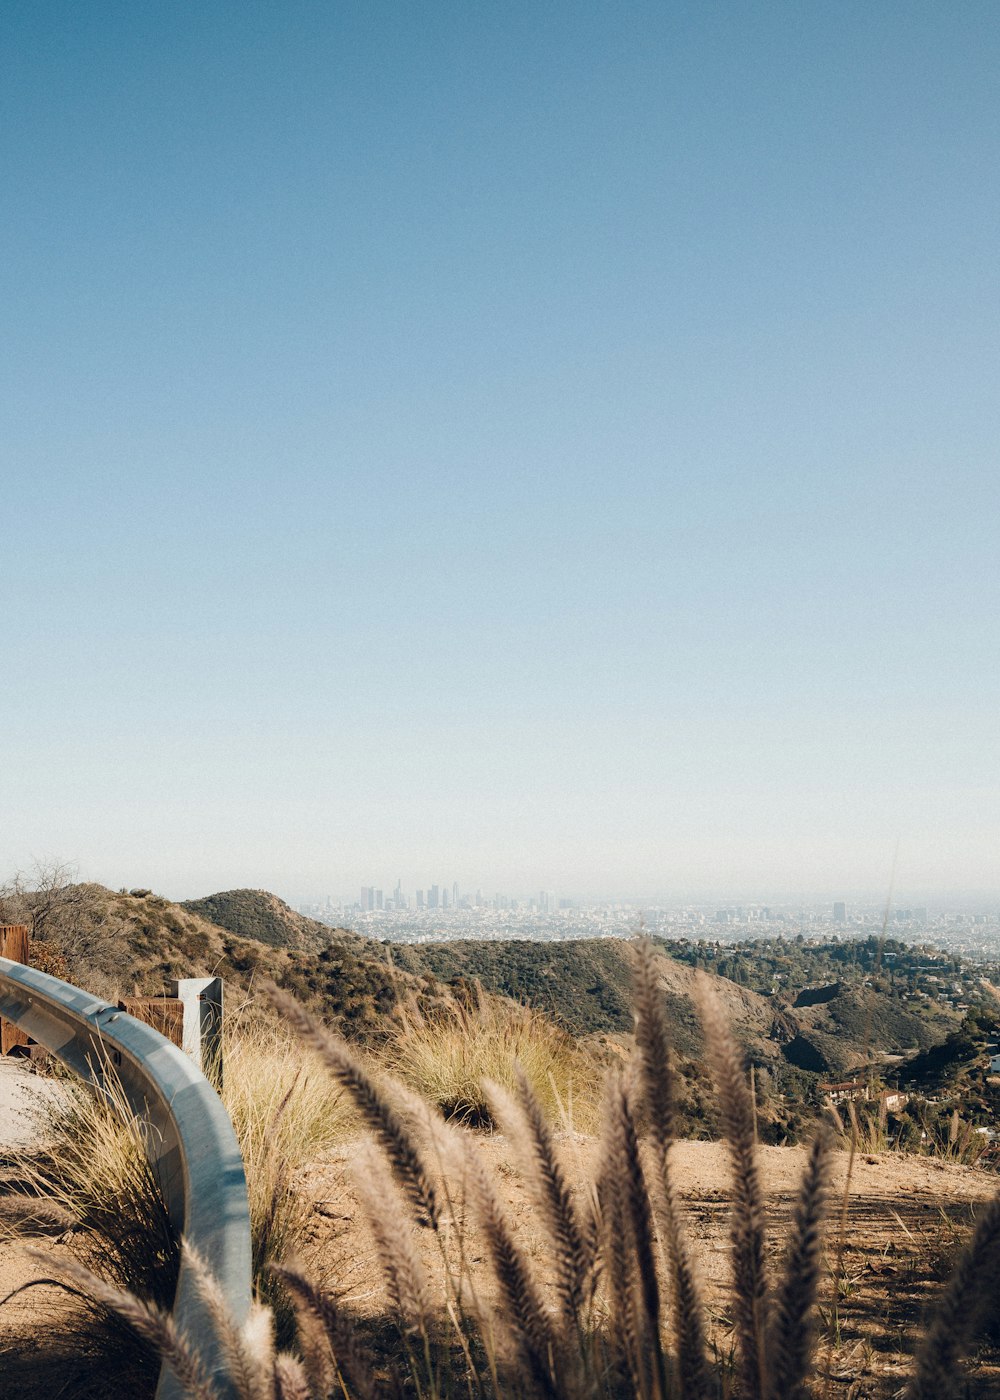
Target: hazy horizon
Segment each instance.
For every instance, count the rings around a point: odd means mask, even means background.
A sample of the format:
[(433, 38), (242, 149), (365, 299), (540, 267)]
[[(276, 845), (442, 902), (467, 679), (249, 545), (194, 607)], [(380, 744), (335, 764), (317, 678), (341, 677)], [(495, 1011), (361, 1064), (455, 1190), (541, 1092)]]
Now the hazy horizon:
[[(353, 885), (340, 884), (292, 886), (246, 878), (232, 882), (207, 880), (195, 885), (180, 883), (152, 884), (134, 872), (103, 872), (52, 859), (39, 865), (62, 865), (67, 879), (94, 882), (116, 889), (149, 888), (156, 894), (181, 902), (239, 888), (266, 890), (295, 907), (332, 899), (336, 904), (356, 902), (363, 884), (378, 888), (389, 898), (399, 878), (404, 893), (411, 901), (417, 889), (427, 891), (433, 883), (450, 892), (453, 883), (458, 883), (461, 896), (472, 896), (479, 890), (488, 901), (498, 893), (523, 901), (537, 897), (540, 891), (585, 904), (617, 903), (652, 907), (769, 906), (779, 909), (798, 905), (815, 909), (845, 901), (849, 912), (893, 910), (911, 906), (957, 912), (987, 912), (1000, 903), (1000, 890), (965, 888), (933, 890), (914, 884), (882, 890), (843, 886), (802, 888), (755, 885), (726, 889), (716, 886), (661, 888), (602, 888), (542, 880), (533, 884), (515, 876), (507, 881), (478, 879), (454, 880), (452, 870), (405, 878), (400, 873), (380, 883), (374, 875)], [(30, 863), (19, 871), (30, 880), (32, 867)], [(16, 872), (0, 871), (0, 882)]]
[(4, 554), (0, 590), (9, 668), (0, 717), (0, 871), (55, 855), (101, 881), (191, 895), (247, 885), (302, 899), (400, 877), (570, 892), (709, 891), (708, 900), (886, 896), (942, 903), (949, 891), (1000, 891), (998, 446), (1000, 11), (992, 5), (778, 3), (746, 8), (678, 4), (340, 5), (83, 6), (44, 0), (0, 14), (6, 217), (1, 233)]

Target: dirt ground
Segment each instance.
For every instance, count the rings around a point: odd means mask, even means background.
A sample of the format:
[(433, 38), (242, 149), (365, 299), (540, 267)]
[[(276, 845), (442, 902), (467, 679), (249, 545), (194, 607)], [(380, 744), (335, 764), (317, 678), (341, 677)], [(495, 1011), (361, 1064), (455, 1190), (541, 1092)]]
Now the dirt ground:
[[(992, 1196), (1000, 1183), (995, 1175), (934, 1160), (891, 1154), (855, 1158), (844, 1230), (839, 1224), (847, 1167), (846, 1152), (836, 1158), (834, 1217), (831, 1221), (819, 1351), (821, 1378), (817, 1393), (832, 1400), (889, 1400), (901, 1387), (922, 1317), (980, 1203)], [(349, 1145), (303, 1172), (298, 1183), (306, 1203), (306, 1261), (370, 1327), (374, 1338), (384, 1334), (385, 1302), (379, 1270), (351, 1171), (355, 1147)], [(715, 1342), (724, 1353), (728, 1348), (727, 1162), (722, 1145), (685, 1141), (674, 1147), (674, 1179), (685, 1207), (713, 1321)], [(44, 1355), (65, 1301), (48, 1288), (31, 1290), (0, 1308), (0, 1382), (15, 1383), (21, 1400), (36, 1400), (116, 1394), (115, 1389), (90, 1388), (66, 1370), (47, 1366)], [(769, 1249), (776, 1267), (781, 1261), (785, 1234), (806, 1155), (800, 1148), (762, 1148), (761, 1165), (770, 1221)], [(497, 1136), (481, 1140), (520, 1238), (543, 1281), (547, 1270), (546, 1250), (504, 1138)], [(26, 1263), (20, 1246), (0, 1243), (0, 1297), (38, 1273), (38, 1265)], [(983, 1349), (970, 1376), (969, 1396), (1000, 1396), (1000, 1352)], [(576, 1181), (588, 1176), (594, 1141), (580, 1137), (561, 1141), (562, 1156)], [(474, 1284), (481, 1298), (491, 1298), (490, 1276), (477, 1235), (473, 1228), (465, 1235)], [(438, 1258), (428, 1231), (414, 1230), (432, 1273)], [(70, 1246), (53, 1238), (39, 1241), (43, 1249), (58, 1252)], [(26, 1340), (37, 1342), (35, 1364), (23, 1355)]]
[[(819, 1358), (824, 1379), (819, 1393), (841, 1400), (887, 1400), (902, 1386), (923, 1315), (948, 1272), (950, 1259), (968, 1235), (976, 1207), (996, 1193), (1000, 1180), (993, 1174), (932, 1159), (892, 1154), (855, 1156), (844, 1226), (840, 1225), (849, 1154), (836, 1153), (833, 1212), (830, 1220)], [(358, 1313), (375, 1318), (385, 1310), (382, 1282), (351, 1171), (350, 1146), (328, 1161), (307, 1170), (301, 1185), (311, 1204), (308, 1226), (310, 1262)], [(725, 1353), (729, 1348), (728, 1166), (723, 1144), (681, 1141), (673, 1149), (673, 1179), (683, 1202), (711, 1316), (715, 1343)], [(788, 1226), (806, 1157), (805, 1149), (765, 1147), (760, 1150), (761, 1174), (767, 1199), (770, 1257), (775, 1270), (781, 1266)], [(546, 1248), (504, 1137), (483, 1140), (518, 1234), (541, 1278), (546, 1275)], [(984, 1349), (978, 1356), (970, 1396), (1000, 1396), (1000, 1354)], [(577, 1181), (589, 1178), (594, 1140), (577, 1137), (561, 1143), (563, 1159)], [(492, 1298), (492, 1280), (473, 1228), (469, 1253), (480, 1298)], [(435, 1266), (434, 1250), (424, 1246), (429, 1270)], [(834, 1291), (835, 1271), (842, 1281)]]

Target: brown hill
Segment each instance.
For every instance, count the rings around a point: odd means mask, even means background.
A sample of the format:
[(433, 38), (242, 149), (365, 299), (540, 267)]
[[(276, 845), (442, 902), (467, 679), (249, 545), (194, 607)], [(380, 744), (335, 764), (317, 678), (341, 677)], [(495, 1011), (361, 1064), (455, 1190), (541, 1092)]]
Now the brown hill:
[[(344, 930), (330, 929), (297, 915), (275, 896), (253, 891), (230, 892), (188, 905), (176, 904), (147, 890), (115, 891), (90, 883), (71, 884), (19, 894), (16, 900), (0, 901), (0, 922), (25, 921), (64, 964), (55, 970), (76, 984), (114, 1001), (120, 995), (153, 995), (165, 993), (172, 978), (221, 974), (231, 992), (250, 989), (264, 978), (292, 991), (326, 1017), (340, 1020), (348, 1032), (368, 1037), (384, 1034), (385, 1022), (401, 995), (414, 995), (422, 1002), (445, 995), (433, 975), (413, 975), (393, 967), (383, 946)], [(242, 936), (211, 920), (193, 906), (211, 907), (219, 917), (269, 937)]]

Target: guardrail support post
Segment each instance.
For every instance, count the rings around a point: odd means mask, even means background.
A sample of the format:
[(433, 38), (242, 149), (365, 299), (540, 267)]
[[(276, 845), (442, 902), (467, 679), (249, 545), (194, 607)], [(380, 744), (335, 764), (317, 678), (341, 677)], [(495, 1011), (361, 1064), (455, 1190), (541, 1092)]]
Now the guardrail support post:
[(182, 1048), (218, 1090), (222, 1090), (223, 1076), (222, 1035), (223, 1025), (223, 983), (220, 977), (177, 979), (173, 981), (173, 993), (183, 1004)]

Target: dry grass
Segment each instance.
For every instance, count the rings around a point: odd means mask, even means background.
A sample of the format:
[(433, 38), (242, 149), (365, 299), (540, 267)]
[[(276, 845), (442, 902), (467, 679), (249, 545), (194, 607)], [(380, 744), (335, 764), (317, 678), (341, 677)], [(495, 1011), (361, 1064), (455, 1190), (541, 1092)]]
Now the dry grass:
[(78, 1297), (78, 1305), (60, 1313), (61, 1349), (98, 1363), (113, 1355), (124, 1384), (143, 1394), (157, 1375), (158, 1363), (149, 1339), (102, 1302), (101, 1287), (135, 1292), (155, 1309), (169, 1310), (174, 1297), (180, 1252), (143, 1145), (143, 1127), (133, 1114), (119, 1087), (110, 1079), (106, 1097), (97, 1097), (78, 1081), (60, 1077), (60, 1092), (47, 1099), (39, 1121), (45, 1147), (39, 1151), (19, 1150), (8, 1154), (9, 1170), (17, 1190), (0, 1199), (0, 1227), (19, 1239), (49, 1233), (45, 1216), (58, 1217), (69, 1234), (78, 1265), (101, 1283)]
[(346, 1094), (330, 1081), (317, 1056), (296, 1037), (286, 1024), (250, 1004), (227, 1019), (224, 1052), (225, 1075), (222, 1098), (239, 1140), (246, 1172), (254, 1248), (255, 1277), (264, 1279), (269, 1264), (299, 1250), (302, 1219), (302, 1205), (295, 1191), (295, 1173), (303, 1166), (319, 1159), (358, 1122)]
[[(67, 1231), (75, 1258), (107, 1285), (134, 1294), (155, 1309), (170, 1311), (176, 1284), (179, 1250), (144, 1150), (142, 1128), (110, 1075), (106, 1094), (98, 1097), (78, 1081), (60, 1074), (60, 1093), (47, 1101), (39, 1126), (44, 1150), (21, 1150), (7, 1156), (17, 1191), (0, 1199), (0, 1232), (23, 1239), (51, 1231), (55, 1220)], [(260, 1294), (276, 1311), (280, 1337), (291, 1333), (292, 1309), (269, 1272), (270, 1265), (300, 1249), (304, 1204), (295, 1189), (295, 1174), (305, 1163), (318, 1161), (344, 1132), (356, 1130), (357, 1119), (346, 1097), (333, 1085), (317, 1059), (274, 1015), (247, 1007), (231, 1016), (226, 1030), (224, 1102), (235, 1127), (246, 1169), (252, 1231), (254, 1272)], [(139, 1395), (158, 1369), (148, 1345), (134, 1343), (134, 1329), (124, 1328), (112, 1308), (86, 1306), (64, 1312), (63, 1348), (126, 1366)]]
[(591, 1131), (598, 1121), (602, 1067), (588, 1050), (545, 1015), (507, 1000), (479, 992), (471, 1004), (456, 999), (425, 1016), (412, 1002), (399, 1007), (396, 1028), (379, 1055), (381, 1065), (449, 1118), (474, 1126), (490, 1126), (491, 1112), (484, 1084), (490, 1080), (510, 1092), (515, 1089), (519, 1073), (524, 1075), (550, 1121), (568, 1120), (577, 1130)]
[[(440, 1101), (418, 1100), (275, 988), (272, 1001), (307, 1049), (313, 1074), (317, 1057), (371, 1136), (357, 1163), (387, 1296), (385, 1326), (395, 1326), (395, 1342), (381, 1335), (378, 1347), (345, 1299), (323, 1289), (291, 1258), (272, 1270), (297, 1318), (295, 1350), (276, 1354), (266, 1316), (258, 1310), (247, 1329), (234, 1329), (210, 1280), (202, 1282), (206, 1305), (229, 1344), (228, 1393), (244, 1400), (373, 1400), (377, 1397), (593, 1400), (806, 1400), (817, 1379), (813, 1332), (829, 1194), (829, 1132), (820, 1131), (807, 1160), (780, 1268), (768, 1262), (752, 1100), (740, 1057), (706, 985), (702, 1010), (732, 1169), (731, 1277), (732, 1356), (709, 1348), (709, 1320), (687, 1242), (688, 1226), (671, 1178), (674, 1083), (667, 1028), (651, 955), (640, 947), (636, 968), (637, 1054), (631, 1067), (607, 1079), (601, 1148), (589, 1185), (572, 1192), (540, 1091), (556, 1077), (549, 1070), (538, 1085), (513, 1055), (506, 1084), (495, 1052), (488, 1066), (493, 1083), (477, 1090), (489, 1114), (500, 1118), (524, 1164), (524, 1178), (543, 1228), (544, 1254), (528, 1247), (474, 1134), (446, 1121)], [(972, 1342), (977, 1301), (994, 1289), (1000, 1269), (1000, 1203), (987, 1208), (925, 1333), (907, 1394), (914, 1400), (960, 1391), (963, 1358)], [(93, 1299), (150, 1338), (192, 1396), (212, 1394), (187, 1343), (133, 1287), (105, 1280), (91, 1284)], [(324, 1130), (295, 1074), (250, 1116), (259, 1137), (257, 1163), (268, 1163), (268, 1122), (276, 1139), (286, 1132), (286, 1115), (300, 1113), (303, 1135)], [(495, 1303), (477, 1292), (471, 1251), (482, 1252), (495, 1278)], [(482, 1007), (464, 1013), (455, 1036), (469, 1039)], [(430, 1023), (410, 1022), (403, 1031), (430, 1035)], [(88, 1286), (78, 1267), (71, 1269), (73, 1287)]]

